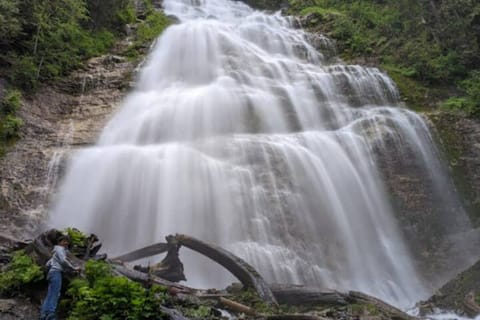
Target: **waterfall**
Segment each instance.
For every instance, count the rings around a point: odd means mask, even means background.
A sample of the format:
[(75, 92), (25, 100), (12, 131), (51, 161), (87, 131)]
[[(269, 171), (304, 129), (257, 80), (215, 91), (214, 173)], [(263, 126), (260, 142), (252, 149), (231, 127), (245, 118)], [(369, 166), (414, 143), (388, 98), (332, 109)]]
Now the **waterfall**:
[[(73, 156), (50, 217), (50, 223), (58, 227), (71, 226), (100, 235), (106, 249), (113, 255), (163, 240), (166, 234), (183, 233), (223, 246), (248, 261), (269, 281), (366, 292), (399, 306), (406, 307), (428, 295), (395, 219), (377, 157), (387, 146), (411, 150), (425, 166), (425, 173), (435, 178), (434, 166), (439, 162), (428, 128), (420, 116), (399, 106), (399, 94), (392, 80), (378, 69), (344, 64), (331, 54), (334, 50), (330, 39), (320, 37), (320, 52), (307, 41), (311, 35), (293, 27), (289, 17), (255, 11), (241, 2), (222, 0), (163, 0), (165, 12), (176, 16), (181, 22), (168, 28), (157, 41), (140, 73), (137, 85), (105, 128), (95, 146), (81, 150)], [(202, 287), (223, 286), (232, 281), (232, 277), (194, 253), (181, 251), (189, 284)]]

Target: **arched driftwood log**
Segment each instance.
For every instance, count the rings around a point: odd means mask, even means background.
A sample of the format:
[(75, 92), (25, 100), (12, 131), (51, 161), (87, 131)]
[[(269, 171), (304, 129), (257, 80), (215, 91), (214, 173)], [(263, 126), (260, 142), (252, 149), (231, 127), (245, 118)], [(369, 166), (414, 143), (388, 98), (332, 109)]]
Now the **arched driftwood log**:
[(174, 282), (178, 282), (186, 279), (184, 273), (183, 265), (179, 258), (179, 253), (180, 245), (173, 236), (166, 236), (167, 243), (159, 243), (136, 250), (113, 259), (113, 261), (129, 262), (156, 255), (168, 251), (167, 256), (159, 263), (147, 267), (139, 265), (135, 265), (134, 269), (145, 273), (149, 273), (164, 279)]
[(175, 237), (179, 244), (204, 255), (221, 265), (234, 275), (246, 288), (251, 288), (255, 290), (261, 299), (268, 303), (277, 304), (275, 297), (270, 289), (268, 285), (258, 272), (250, 265), (240, 258), (233, 254), (217, 246), (209, 244), (189, 236), (178, 234)]
[(210, 244), (204, 242), (189, 236), (178, 234), (174, 236), (170, 235), (166, 237), (168, 243), (159, 243), (143, 248), (131, 252), (112, 259), (114, 261), (128, 262), (162, 253), (168, 251), (171, 246), (181, 245), (206, 256), (221, 265), (234, 275), (246, 288), (251, 288), (256, 291), (260, 298), (268, 303), (277, 304), (275, 297), (266, 282), (256, 270), (242, 259), (227, 251), (217, 246)]
[(167, 243), (158, 243), (151, 245), (128, 253), (114, 258), (111, 260), (116, 260), (124, 262), (130, 262), (138, 260), (144, 258), (167, 252), (169, 248), (169, 244)]

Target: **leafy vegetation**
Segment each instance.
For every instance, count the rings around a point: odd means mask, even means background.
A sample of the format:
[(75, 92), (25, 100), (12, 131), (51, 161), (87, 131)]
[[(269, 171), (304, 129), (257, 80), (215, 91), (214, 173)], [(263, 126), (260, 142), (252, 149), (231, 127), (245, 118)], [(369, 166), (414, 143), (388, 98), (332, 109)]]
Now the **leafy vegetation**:
[(0, 77), (8, 79), (12, 85), (27, 91), (33, 91), (40, 82), (52, 80), (64, 75), (78, 66), (85, 59), (102, 53), (112, 46), (116, 37), (122, 34), (124, 25), (135, 21), (135, 12), (131, 0), (111, 0), (107, 1), (95, 0), (48, 0), (0, 0), (0, 22), (2, 22), (2, 35), (0, 39), (0, 65), (5, 66), (0, 69)]
[(4, 152), (4, 150), (7, 145), (12, 142), (18, 137), (20, 129), (24, 122), (17, 116), (17, 112), (20, 106), (22, 97), (21, 92), (17, 90), (12, 89), (10, 90), (6, 90), (0, 103), (0, 157)]
[(480, 54), (480, 3), (467, 0), (456, 1), (450, 0), (438, 2), (434, 1), (392, 0), (349, 0), (345, 1), (335, 0), (290, 0), (290, 13), (309, 16), (306, 20), (310, 29), (325, 32), (336, 40), (340, 51), (346, 60), (353, 60), (364, 57), (374, 58), (376, 62), (385, 68), (398, 84), (402, 94), (413, 107), (421, 108), (449, 98), (443, 105), (449, 108), (460, 109), (475, 117), (480, 114), (479, 82)]
[(70, 284), (67, 293), (69, 299), (64, 303), (63, 307), (70, 311), (67, 319), (72, 320), (92, 320), (100, 319), (104, 320), (125, 319), (136, 319), (140, 320), (155, 319), (169, 319), (160, 309), (160, 305), (164, 303), (167, 299), (166, 288), (158, 286), (153, 286), (149, 289), (143, 288), (140, 284), (133, 282), (126, 278), (112, 275), (110, 267), (106, 262), (88, 261), (85, 268), (85, 279), (74, 279)]
[(171, 24), (171, 20), (167, 16), (161, 12), (155, 10), (152, 3), (152, 0), (145, 0), (144, 2), (146, 7), (145, 12), (146, 18), (138, 25), (134, 43), (126, 50), (125, 54), (131, 58), (135, 59), (138, 58), (139, 53), (144, 52), (145, 50), (156, 37), (160, 34)]
[(65, 232), (68, 236), (70, 239), (72, 247), (73, 246), (84, 246), (87, 239), (87, 235), (79, 230), (75, 228), (68, 227), (65, 231)]
[[(109, 50), (119, 38), (125, 36), (127, 24), (138, 23), (134, 43), (125, 54), (136, 58), (149, 44), (157, 36), (167, 27), (170, 21), (164, 14), (155, 10), (151, 0), (142, 0), (146, 12), (136, 12), (135, 0), (0, 0), (0, 158), (4, 153), (7, 147), (15, 142), (19, 135), (19, 130), (23, 124), (17, 113), (22, 96), (20, 92), (31, 94), (38, 88), (39, 84), (59, 79), (80, 66), (88, 58), (101, 55)], [(3, 87), (8, 87), (7, 91), (2, 93)]]
[(268, 304), (260, 298), (256, 292), (250, 289), (246, 290), (243, 290), (235, 295), (234, 300), (251, 307), (256, 311), (261, 314), (265, 314), (269, 315), (277, 313), (279, 311), (277, 307)]
[(22, 251), (18, 251), (13, 254), (12, 260), (0, 271), (0, 294), (11, 294), (19, 291), (23, 286), (36, 281), (42, 280), (44, 276), (41, 267), (34, 263), (32, 259)]

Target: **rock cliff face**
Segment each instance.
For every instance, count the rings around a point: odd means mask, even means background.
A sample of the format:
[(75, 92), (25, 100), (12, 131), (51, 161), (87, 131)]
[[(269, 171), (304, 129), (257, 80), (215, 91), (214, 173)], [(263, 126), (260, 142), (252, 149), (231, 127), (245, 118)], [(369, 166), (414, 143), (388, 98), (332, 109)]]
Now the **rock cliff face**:
[[(424, 173), (428, 168), (416, 158), (413, 152), (407, 149), (399, 150), (392, 144), (387, 143), (385, 150), (379, 150), (377, 156), (397, 219), (417, 264), (417, 268), (423, 275), (432, 289), (437, 288), (443, 284), (445, 280), (453, 277), (465, 267), (477, 260), (480, 254), (480, 230), (474, 228), (462, 207), (465, 201), (463, 195), (455, 192), (458, 188), (456, 179), (449, 177), (444, 180), (434, 176), (430, 177)], [(459, 151), (458, 157), (463, 159), (464, 163), (465, 174), (473, 178), (479, 174), (478, 158), (467, 156), (476, 150), (472, 147), (480, 141), (480, 136), (472, 135), (467, 137), (459, 134), (458, 138), (464, 139), (463, 149)], [(452, 173), (443, 149), (450, 148), (449, 141), (445, 141), (443, 135), (437, 135), (438, 151), (444, 162), (439, 169)], [(472, 132), (480, 130), (480, 123), (458, 116), (459, 121), (468, 125)], [(427, 119), (435, 136), (440, 131), (435, 121), (428, 121), (434, 115)], [(480, 189), (472, 183), (470, 192), (476, 192)], [(458, 130), (464, 130), (463, 124), (458, 123)], [(434, 117), (444, 117), (444, 113), (437, 113)], [(426, 165), (436, 167), (436, 163)]]
[(24, 100), (19, 114), (26, 124), (22, 128), (20, 140), (0, 161), (0, 234), (8, 237), (23, 238), (32, 236), (41, 225), (47, 215), (49, 201), (54, 194), (54, 187), (57, 182), (58, 173), (62, 171), (66, 157), (71, 149), (94, 143), (99, 132), (129, 87), (135, 64), (122, 57), (111, 55), (91, 59), (83, 68), (60, 82), (43, 87), (33, 96)]
[(428, 113), (428, 117), (433, 124), (438, 134), (439, 141), (446, 156), (455, 182), (459, 192), (463, 199), (465, 207), (468, 212), (474, 226), (480, 228), (480, 121), (472, 119), (460, 114), (445, 112)]
[(456, 277), (443, 286), (426, 302), (421, 304), (425, 313), (432, 313), (433, 308), (440, 308), (446, 310), (452, 310), (459, 314), (464, 314), (471, 317), (477, 316), (480, 312), (480, 261), (479, 261), (465, 271), (461, 273)]

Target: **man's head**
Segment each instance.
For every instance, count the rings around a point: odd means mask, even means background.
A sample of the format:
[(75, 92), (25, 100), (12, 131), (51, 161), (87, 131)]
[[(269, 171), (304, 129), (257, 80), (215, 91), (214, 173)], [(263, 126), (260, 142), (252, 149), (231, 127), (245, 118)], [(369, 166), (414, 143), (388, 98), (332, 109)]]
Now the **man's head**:
[(66, 248), (69, 246), (70, 242), (70, 238), (68, 236), (64, 235), (63, 235), (58, 238), (58, 245), (62, 246)]

